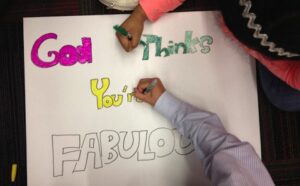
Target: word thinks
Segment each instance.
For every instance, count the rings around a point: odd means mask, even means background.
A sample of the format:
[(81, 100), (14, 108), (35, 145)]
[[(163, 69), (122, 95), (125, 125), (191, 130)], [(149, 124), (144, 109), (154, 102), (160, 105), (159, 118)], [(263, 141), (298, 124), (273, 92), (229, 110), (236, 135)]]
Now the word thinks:
[(52, 50), (47, 52), (48, 57), (54, 56), (54, 59), (51, 61), (43, 61), (39, 56), (39, 50), (41, 46), (46, 40), (51, 39), (57, 39), (57, 35), (54, 33), (48, 33), (43, 35), (35, 41), (31, 51), (31, 59), (33, 63), (37, 66), (41, 68), (49, 68), (58, 64), (59, 63), (64, 66), (71, 66), (78, 62), (82, 64), (87, 63), (92, 63), (92, 45), (91, 38), (84, 37), (80, 40), (82, 40), (82, 46), (78, 45), (80, 46), (75, 47), (71, 45), (66, 45), (62, 47), (59, 51), (56, 51)]
[(149, 58), (150, 48), (150, 44), (155, 44), (155, 56), (159, 57), (163, 56), (165, 57), (169, 56), (173, 54), (178, 54), (181, 49), (183, 54), (191, 53), (195, 53), (199, 50), (196, 49), (199, 48), (201, 53), (205, 54), (209, 53), (211, 49), (209, 45), (212, 45), (213, 41), (212, 37), (208, 35), (206, 35), (199, 37), (192, 37), (193, 32), (191, 31), (186, 31), (185, 34), (185, 38), (184, 42), (174, 43), (173, 41), (169, 41), (169, 43), (168, 47), (162, 48), (162, 37), (161, 37), (154, 35), (143, 35), (145, 38), (141, 45), (144, 45), (143, 58), (143, 60), (148, 60)]

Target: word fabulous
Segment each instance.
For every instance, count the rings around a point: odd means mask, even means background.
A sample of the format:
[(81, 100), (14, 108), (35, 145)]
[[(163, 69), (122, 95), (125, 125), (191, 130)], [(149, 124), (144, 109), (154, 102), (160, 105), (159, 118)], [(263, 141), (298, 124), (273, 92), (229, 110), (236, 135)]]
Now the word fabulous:
[[(103, 130), (99, 132), (88, 133), (84, 135), (76, 134), (68, 134), (52, 135), (53, 174), (53, 177), (63, 176), (65, 174), (72, 174), (76, 172), (82, 172), (91, 169), (99, 169), (109, 165), (122, 159), (134, 159), (138, 162), (147, 161), (153, 161), (156, 159), (165, 158), (172, 155), (186, 156), (194, 151), (192, 143), (188, 140), (182, 137), (175, 129), (163, 128), (157, 128), (151, 131), (146, 130), (134, 131), (125, 131)], [(71, 172), (67, 172), (67, 170), (74, 170)]]
[(69, 45), (62, 46), (58, 51), (52, 50), (48, 51), (47, 55), (50, 57), (54, 56), (54, 59), (51, 61), (46, 61), (42, 60), (39, 56), (39, 50), (42, 44), (44, 44), (47, 40), (52, 39), (57, 39), (57, 34), (53, 33), (48, 33), (43, 35), (35, 41), (31, 51), (31, 59), (33, 63), (37, 66), (41, 68), (49, 68), (59, 64), (63, 66), (71, 66), (78, 62), (82, 64), (87, 63), (92, 63), (92, 45), (91, 38), (85, 37), (81, 38), (82, 43), (83, 44), (76, 47)]
[(166, 47), (162, 47), (162, 37), (161, 37), (154, 35), (143, 35), (144, 39), (140, 42), (144, 47), (143, 56), (142, 60), (147, 60), (149, 59), (150, 47), (151, 44), (155, 45), (155, 56), (157, 57), (161, 57), (161, 56), (165, 57), (169, 56), (173, 54), (177, 54), (181, 52), (182, 54), (195, 53), (199, 50), (202, 54), (206, 54), (210, 52), (211, 50), (210, 46), (213, 42), (213, 38), (209, 35), (205, 35), (200, 37), (194, 37), (192, 36), (193, 32), (191, 31), (186, 31), (185, 33), (185, 37), (184, 42), (175, 43), (172, 41), (168, 41), (169, 45)]

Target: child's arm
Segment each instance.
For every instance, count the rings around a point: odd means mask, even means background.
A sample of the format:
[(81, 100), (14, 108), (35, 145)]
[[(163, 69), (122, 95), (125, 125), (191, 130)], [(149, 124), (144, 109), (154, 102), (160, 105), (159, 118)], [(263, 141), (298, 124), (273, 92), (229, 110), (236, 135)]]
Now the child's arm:
[(155, 21), (164, 14), (175, 9), (182, 4), (185, 0), (145, 0), (140, 0), (140, 2), (139, 3), (142, 8), (150, 21)]
[(274, 184), (268, 172), (250, 144), (246, 142), (242, 142), (234, 136), (226, 132), (222, 124), (217, 115), (208, 112), (202, 111), (178, 99), (166, 91), (159, 80), (157, 84), (151, 92), (147, 94), (143, 94), (143, 90), (153, 79), (146, 79), (140, 81), (135, 91), (135, 96), (140, 99), (154, 106), (157, 111), (167, 118), (182, 135), (191, 140), (198, 155), (203, 162), (206, 175), (210, 178), (212, 185), (229, 185), (233, 186), (248, 185), (274, 185)]
[(144, 26), (144, 23), (146, 19), (151, 20), (149, 21), (154, 21), (156, 20), (165, 13), (169, 11), (173, 10), (180, 5), (181, 5), (184, 0), (141, 0), (130, 16), (123, 22), (121, 26), (129, 32), (132, 36), (132, 40), (128, 40), (128, 38), (123, 36), (122, 35), (118, 33), (116, 34), (119, 41), (121, 45), (124, 49), (125, 51), (130, 52), (131, 51), (138, 46)]
[(116, 35), (121, 45), (125, 51), (129, 52), (131, 51), (138, 46), (144, 26), (144, 22), (147, 18), (146, 15), (140, 5), (138, 5), (134, 10), (130, 16), (122, 23), (121, 27), (122, 27), (128, 31), (132, 36), (132, 39), (130, 40), (125, 36), (120, 35), (122, 34), (116, 33)]

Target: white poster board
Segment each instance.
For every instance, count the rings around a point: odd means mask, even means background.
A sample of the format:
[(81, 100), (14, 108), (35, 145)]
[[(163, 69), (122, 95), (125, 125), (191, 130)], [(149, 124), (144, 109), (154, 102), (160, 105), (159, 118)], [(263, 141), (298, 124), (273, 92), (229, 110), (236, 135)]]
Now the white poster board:
[(136, 185), (175, 186), (208, 184), (201, 172), (200, 162), (195, 155), (191, 144), (180, 137), (169, 123), (148, 105), (137, 101), (130, 93), (141, 77), (160, 77), (166, 88), (176, 96), (200, 108), (217, 113), (223, 122), (226, 129), (240, 138), (251, 143), (260, 155), (260, 139), (254, 61), (223, 34), (217, 23), (216, 12), (188, 12), (167, 14), (154, 24), (146, 23), (142, 40), (148, 43), (145, 47), (141, 45), (131, 53), (124, 52), (115, 36), (113, 26), (122, 23), (128, 15), (82, 16), (62, 17), (24, 18), (25, 76), (26, 98), (27, 164), (28, 185), (81, 185), (125, 185), (132, 186)]

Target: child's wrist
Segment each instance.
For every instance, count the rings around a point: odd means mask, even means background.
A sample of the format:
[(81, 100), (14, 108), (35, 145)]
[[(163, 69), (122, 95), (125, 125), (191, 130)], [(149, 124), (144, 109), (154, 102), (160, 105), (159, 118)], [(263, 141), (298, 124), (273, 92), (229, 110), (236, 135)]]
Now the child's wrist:
[(138, 20), (139, 19), (140, 22), (143, 22), (148, 19), (146, 14), (145, 13), (143, 9), (139, 4), (135, 9), (133, 13), (133, 14), (137, 15), (135, 16)]

